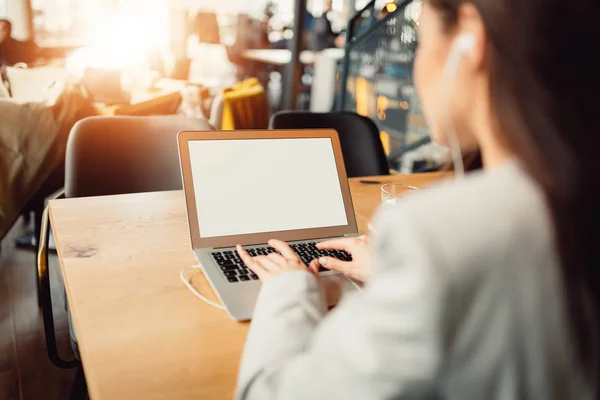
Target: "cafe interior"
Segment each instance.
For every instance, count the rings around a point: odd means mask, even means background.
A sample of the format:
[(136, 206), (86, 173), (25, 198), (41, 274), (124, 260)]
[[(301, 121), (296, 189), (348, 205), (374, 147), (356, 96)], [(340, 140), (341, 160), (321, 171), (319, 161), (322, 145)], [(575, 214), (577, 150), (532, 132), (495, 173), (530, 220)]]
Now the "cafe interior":
[[(333, 141), (333, 164), (349, 217), (358, 233), (369, 234), (372, 216), (381, 205), (394, 204), (397, 198), (452, 176), (448, 149), (432, 141), (415, 91), (413, 73), (421, 0), (0, 0), (0, 63), (2, 74), (0, 93), (0, 399), (226, 399), (234, 395), (239, 362), (249, 326), (247, 313), (236, 310), (215, 277), (194, 267), (196, 243), (191, 211), (209, 218), (214, 209), (198, 210), (188, 203), (201, 194), (192, 172), (197, 162), (181, 151), (192, 153), (192, 140), (260, 139), (313, 136)], [(228, 195), (214, 201), (249, 203), (249, 187), (238, 180), (261, 153), (272, 170), (296, 158), (303, 166), (319, 163), (300, 145), (288, 148), (285, 159), (272, 158), (269, 149), (259, 149), (251, 159), (242, 142), (238, 148), (218, 147), (197, 150), (216, 163), (201, 164), (225, 182)], [(326, 198), (328, 189), (308, 180), (299, 191)], [(256, 274), (225, 271), (228, 282), (257, 281)], [(226, 253), (215, 259), (220, 266), (234, 266), (237, 257)], [(281, 192), (298, 190), (283, 182), (272, 195), (284, 202)], [(477, 156), (465, 162), (466, 168), (478, 168)], [(256, 181), (275, 179), (268, 176), (251, 178)], [(227, 233), (226, 223), (214, 230)], [(290, 177), (294, 186), (304, 181)]]

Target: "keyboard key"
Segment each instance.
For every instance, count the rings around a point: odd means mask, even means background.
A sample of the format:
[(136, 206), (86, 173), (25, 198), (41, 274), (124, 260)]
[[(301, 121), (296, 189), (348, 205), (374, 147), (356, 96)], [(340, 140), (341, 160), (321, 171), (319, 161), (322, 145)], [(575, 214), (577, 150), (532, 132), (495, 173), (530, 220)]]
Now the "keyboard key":
[[(230, 251), (215, 252), (211, 254), (217, 263), (227, 279), (231, 282), (258, 280), (258, 276), (244, 264), (236, 250)], [(315, 242), (292, 244), (290, 246), (303, 262), (308, 266), (313, 260), (324, 256), (339, 259), (343, 261), (351, 261), (352, 257), (345, 251), (333, 250), (322, 250), (318, 249)], [(279, 253), (277, 250), (269, 246), (246, 249), (250, 256), (254, 257), (259, 255), (264, 256), (274, 253)], [(330, 270), (320, 266), (319, 272), (325, 272)]]

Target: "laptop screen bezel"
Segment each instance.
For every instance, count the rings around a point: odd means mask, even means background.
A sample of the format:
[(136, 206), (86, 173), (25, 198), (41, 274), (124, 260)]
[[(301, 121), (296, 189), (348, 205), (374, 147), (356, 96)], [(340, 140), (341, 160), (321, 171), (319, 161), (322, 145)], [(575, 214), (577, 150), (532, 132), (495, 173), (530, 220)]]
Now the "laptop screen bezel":
[[(246, 245), (263, 244), (272, 239), (287, 241), (336, 237), (358, 233), (357, 224), (345, 167), (338, 135), (335, 130), (253, 130), (251, 131), (183, 131), (178, 133), (178, 144), (183, 184), (191, 241), (193, 249), (230, 247), (237, 244)], [(242, 140), (265, 139), (297, 139), (299, 138), (329, 138), (332, 143), (346, 215), (348, 225), (272, 232), (247, 234), (205, 238), (201, 238), (196, 204), (189, 149), (189, 142), (201, 140)]]

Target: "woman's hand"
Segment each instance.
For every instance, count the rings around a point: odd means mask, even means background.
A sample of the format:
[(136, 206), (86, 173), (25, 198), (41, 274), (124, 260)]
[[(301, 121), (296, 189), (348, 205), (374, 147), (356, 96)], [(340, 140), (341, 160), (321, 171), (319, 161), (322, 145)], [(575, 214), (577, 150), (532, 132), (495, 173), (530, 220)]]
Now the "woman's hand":
[(287, 243), (277, 240), (271, 240), (267, 243), (281, 254), (274, 253), (264, 256), (251, 257), (241, 245), (237, 245), (237, 251), (241, 258), (248, 268), (252, 270), (259, 278), (263, 282), (269, 279), (286, 272), (297, 270), (307, 270), (318, 277), (319, 261), (314, 259), (308, 267), (296, 254)]
[(348, 262), (343, 261), (330, 257), (322, 257), (318, 260), (321, 265), (328, 269), (340, 272), (348, 277), (359, 281), (364, 282), (369, 278), (371, 271), (371, 260), (368, 248), (369, 240), (365, 235), (357, 238), (352, 238), (336, 239), (324, 242), (318, 243), (317, 248), (323, 250), (334, 250), (345, 251), (352, 256), (352, 261)]

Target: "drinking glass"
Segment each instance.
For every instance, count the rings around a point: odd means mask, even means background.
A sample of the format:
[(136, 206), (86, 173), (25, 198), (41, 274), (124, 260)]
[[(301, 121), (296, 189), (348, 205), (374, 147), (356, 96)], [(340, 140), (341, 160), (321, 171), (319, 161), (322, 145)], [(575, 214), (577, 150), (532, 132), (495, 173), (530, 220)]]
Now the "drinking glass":
[(389, 207), (394, 207), (399, 201), (402, 197), (410, 193), (410, 192), (420, 190), (416, 187), (404, 184), (386, 184), (381, 187), (381, 195), (382, 207), (386, 208)]

